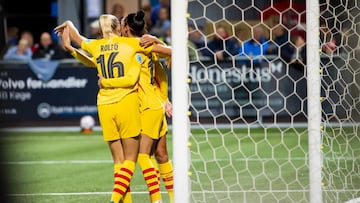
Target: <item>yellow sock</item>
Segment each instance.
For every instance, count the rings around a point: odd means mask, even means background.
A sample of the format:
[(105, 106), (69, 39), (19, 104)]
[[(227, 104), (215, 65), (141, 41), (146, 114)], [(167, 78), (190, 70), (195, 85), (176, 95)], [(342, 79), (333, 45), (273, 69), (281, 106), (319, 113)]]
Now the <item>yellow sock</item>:
[(133, 173), (135, 169), (135, 162), (129, 160), (125, 160), (120, 169), (118, 170), (118, 165), (114, 166), (114, 170), (117, 170), (115, 173), (114, 184), (114, 186), (111, 198), (111, 203), (117, 203), (122, 199), (126, 192), (129, 187), (130, 181), (133, 175)]
[(118, 163), (119, 164), (114, 164), (114, 174), (121, 169), (122, 164)]
[(168, 193), (170, 202), (174, 202), (173, 183), (174, 185), (173, 176), (173, 169), (172, 165), (170, 161), (167, 162), (162, 164), (159, 164), (160, 173), (166, 189)]
[(160, 201), (161, 199), (160, 186), (156, 172), (149, 156), (149, 155), (141, 153), (139, 153), (137, 162), (138, 162), (142, 170), (145, 181), (148, 187), (149, 192), (151, 201), (152, 202)]
[(151, 157), (150, 155), (150, 158), (152, 162), (155, 169), (156, 173), (158, 177), (159, 185), (160, 183), (160, 174), (157, 162), (155, 158), (156, 157), (152, 155)]
[(124, 195), (123, 198), (123, 203), (132, 203), (132, 198), (130, 188), (130, 184), (128, 188), (128, 189)]
[[(123, 203), (132, 203), (132, 197), (130, 191), (130, 184), (129, 186), (123, 197), (122, 201), (119, 202)], [(114, 164), (114, 173), (115, 175), (117, 171), (120, 171), (122, 164)]]

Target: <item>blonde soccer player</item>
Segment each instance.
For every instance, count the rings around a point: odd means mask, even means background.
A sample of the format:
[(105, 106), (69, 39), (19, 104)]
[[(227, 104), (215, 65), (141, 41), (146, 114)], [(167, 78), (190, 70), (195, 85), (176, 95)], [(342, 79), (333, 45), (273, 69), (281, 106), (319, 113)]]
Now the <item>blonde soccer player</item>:
[[(74, 51), (71, 45), (70, 40), (89, 53), (97, 68), (99, 79), (98, 83), (100, 87), (97, 97), (98, 114), (103, 133), (103, 139), (107, 142), (113, 158), (115, 175), (114, 180), (114, 184), (110, 202), (117, 203), (121, 200), (127, 190), (134, 172), (139, 150), (140, 142), (141, 124), (139, 108), (138, 89), (138, 82), (142, 63), (144, 59), (141, 54), (148, 54), (153, 51), (165, 54), (171, 54), (171, 48), (161, 45), (155, 45), (146, 47), (140, 46), (139, 39), (135, 38), (127, 38), (119, 36), (120, 28), (119, 20), (113, 15), (106, 14), (99, 16), (99, 25), (102, 38), (98, 39), (88, 39), (80, 34), (71, 21), (66, 21), (55, 28), (56, 32), (61, 34), (65, 48), (72, 53)], [(135, 21), (141, 25), (144, 15), (139, 14), (134, 17)], [(140, 26), (135, 29), (144, 29)]]

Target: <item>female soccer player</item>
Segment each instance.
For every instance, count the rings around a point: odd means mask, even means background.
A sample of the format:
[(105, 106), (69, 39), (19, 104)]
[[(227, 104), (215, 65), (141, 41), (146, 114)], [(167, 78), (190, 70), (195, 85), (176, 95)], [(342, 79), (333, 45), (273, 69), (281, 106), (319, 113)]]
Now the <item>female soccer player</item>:
[[(158, 133), (158, 138), (153, 145), (152, 151), (150, 155), (150, 158), (156, 170), (158, 175), (160, 175), (162, 179), (169, 196), (170, 203), (174, 202), (173, 183), (173, 168), (168, 154), (166, 137), (168, 132), (167, 121), (164, 115), (163, 117), (161, 129)], [(172, 105), (168, 98), (168, 86), (167, 73), (159, 59), (158, 55), (153, 53), (152, 58), (152, 65), (155, 73), (154, 76), (155, 90), (158, 97), (156, 100), (160, 99), (165, 109), (166, 116), (171, 117), (172, 115)], [(155, 38), (150, 35), (145, 35), (141, 37), (141, 42), (145, 44), (149, 43), (153, 43), (157, 41), (157, 38)], [(170, 63), (168, 63), (167, 67), (170, 67)], [(160, 177), (157, 178), (160, 180)]]
[[(74, 51), (69, 39), (90, 54), (97, 67), (100, 88), (98, 93), (97, 100), (99, 119), (103, 132), (103, 137), (108, 143), (114, 162), (114, 168), (120, 167), (115, 175), (114, 187), (111, 198), (111, 203), (118, 203), (125, 193), (128, 187), (134, 172), (139, 150), (139, 137), (141, 130), (141, 126), (138, 95), (138, 81), (142, 64), (144, 59), (141, 53), (146, 55), (153, 51), (170, 55), (171, 53), (171, 48), (163, 45), (156, 45), (145, 47), (140, 46), (139, 38), (127, 38), (118, 36), (120, 29), (119, 19), (112, 15), (107, 14), (99, 16), (99, 22), (102, 38), (90, 40), (80, 35), (78, 31), (74, 26), (71, 21), (66, 21), (55, 28), (56, 32), (61, 34), (65, 48), (70, 52)], [(142, 21), (144, 16), (136, 15), (134, 18), (136, 22)], [(144, 29), (140, 27), (135, 27), (135, 30), (140, 29)]]
[[(156, 166), (156, 164), (154, 161), (154, 154), (158, 165), (158, 169), (161, 176), (169, 197), (170, 203), (174, 203), (173, 182), (173, 167), (171, 162), (169, 158), (167, 147), (167, 139), (166, 139), (168, 131), (166, 118), (164, 116), (163, 121), (163, 126), (161, 131), (159, 135), (159, 139), (156, 142), (153, 149), (151, 158)], [(168, 83), (167, 78), (163, 79), (165, 77), (163, 75), (167, 76), (165, 70), (162, 66), (160, 62), (155, 60), (154, 63), (156, 74), (160, 80), (156, 78), (157, 84), (157, 90), (158, 94), (161, 99), (165, 109), (166, 116), (171, 117), (172, 115), (172, 105), (168, 98)]]
[[(156, 92), (156, 85), (155, 77), (156, 73), (152, 61), (154, 56), (156, 57), (154, 53), (145, 55), (145, 59), (141, 69), (140, 78), (138, 83), (139, 89), (140, 113), (142, 129), (138, 159), (137, 161), (142, 170), (144, 178), (149, 190), (150, 198), (152, 203), (157, 202), (161, 202), (160, 184), (154, 164), (150, 158), (151, 151), (155, 140), (159, 139), (159, 134), (163, 127), (163, 119), (165, 114), (162, 102)], [(145, 29), (138, 33), (133, 27), (145, 27), (145, 21), (142, 22), (141, 26), (138, 25), (134, 17), (137, 15), (144, 15), (144, 11), (138, 11), (137, 14), (133, 13), (130, 14), (126, 17), (121, 19), (121, 34), (124, 36), (133, 36), (142, 37), (145, 31)], [(162, 44), (162, 42), (154, 37), (146, 44)]]

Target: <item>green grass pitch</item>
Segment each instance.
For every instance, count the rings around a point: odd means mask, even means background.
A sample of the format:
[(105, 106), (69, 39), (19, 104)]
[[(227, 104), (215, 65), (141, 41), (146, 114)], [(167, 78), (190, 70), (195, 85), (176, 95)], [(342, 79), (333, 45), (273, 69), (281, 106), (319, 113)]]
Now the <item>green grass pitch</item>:
[[(264, 134), (264, 129), (242, 129), (235, 132), (228, 129), (218, 130), (193, 130), (190, 139), (192, 143), (190, 148), (192, 161), (191, 168), (193, 175), (200, 183), (192, 181), (192, 197), (195, 202), (200, 202), (204, 191), (210, 191), (206, 196), (209, 200), (219, 198), (223, 195), (230, 197), (233, 202), (243, 202), (244, 194), (251, 199), (252, 188), (258, 190), (257, 194), (272, 202), (281, 197), (287, 192), (277, 192), (284, 189), (290, 191), (287, 195), (294, 200), (298, 199), (302, 202), (307, 199), (308, 191), (291, 192), (302, 188), (308, 189), (308, 161), (306, 157), (308, 153), (308, 143), (306, 129), (268, 130)], [(109, 202), (113, 183), (113, 166), (109, 149), (107, 145), (102, 139), (101, 132), (96, 131), (90, 134), (84, 134), (77, 132), (20, 132), (2, 133), (0, 141), (0, 148), (3, 154), (2, 167), (6, 167), (7, 186), (11, 202), (28, 203), (62, 202), (67, 203), (87, 202), (98, 203)], [(140, 203), (149, 202), (149, 195), (139, 167), (137, 167), (131, 183), (132, 198), (134, 203)], [(358, 175), (351, 184), (355, 188), (360, 188), (360, 179)], [(357, 162), (354, 166), (359, 166), (359, 149), (354, 156), (358, 159), (348, 161), (347, 164)], [(168, 202), (166, 190), (162, 184), (162, 194), (164, 202)], [(171, 132), (168, 138), (168, 148), (172, 156)], [(350, 148), (356, 148), (359, 143), (348, 143)], [(360, 190), (351, 190), (350, 192), (360, 195)], [(264, 201), (254, 197), (254, 202)], [(225, 187), (232, 193), (223, 192)], [(269, 189), (275, 193), (271, 194), (267, 193)], [(202, 172), (196, 174), (195, 169)], [(209, 184), (211, 178), (214, 184)], [(291, 181), (294, 177), (297, 181)], [(292, 176), (297, 173), (297, 177)], [(266, 176), (261, 175), (265, 172)]]

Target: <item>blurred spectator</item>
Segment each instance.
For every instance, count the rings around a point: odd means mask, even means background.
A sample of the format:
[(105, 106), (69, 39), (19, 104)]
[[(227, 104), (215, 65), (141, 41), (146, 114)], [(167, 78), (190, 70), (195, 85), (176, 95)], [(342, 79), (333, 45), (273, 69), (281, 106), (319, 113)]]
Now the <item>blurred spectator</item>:
[(269, 54), (278, 55), (279, 50), (280, 46), (288, 42), (288, 34), (285, 28), (280, 24), (272, 28), (272, 32), (273, 38), (272, 43), (269, 43), (268, 49), (266, 50), (268, 55)]
[(28, 41), (28, 45), (32, 52), (33, 53), (34, 53), (38, 46), (38, 44), (34, 44), (34, 39), (33, 35), (30, 31), (26, 30), (24, 31), (22, 31), (20, 37), (20, 39), (26, 39)]
[(290, 45), (289, 43), (290, 43), (287, 29), (280, 24), (276, 26), (272, 29), (273, 39), (273, 41), (268, 43), (270, 44), (269, 45), (266, 51), (266, 54), (279, 56), (280, 57), (286, 62), (289, 63), (291, 59), (292, 55), (292, 52), (289, 52), (288, 49)]
[(202, 54), (201, 49), (205, 49), (205, 45), (206, 39), (200, 30), (198, 29), (193, 25), (188, 24), (188, 47), (189, 57), (190, 59), (194, 59), (198, 56), (200, 56), (201, 58)]
[(125, 9), (123, 5), (118, 3), (115, 3), (112, 7), (112, 9), (111, 14), (115, 16), (119, 19), (122, 17), (124, 17), (126, 14)]
[(4, 47), (1, 48), (0, 57), (2, 58), (5, 53), (6, 53), (9, 48), (13, 46), (17, 46), (18, 42), (18, 40), (19, 28), (16, 26), (11, 26), (7, 28), (6, 39), (7, 40)]
[(154, 25), (150, 31), (150, 35), (151, 34), (159, 38), (163, 38), (165, 37), (165, 33), (167, 29), (169, 29), (171, 23), (170, 23), (168, 10), (167, 9), (166, 7), (161, 7), (158, 12), (158, 18), (157, 22)]
[(323, 54), (324, 53), (329, 54), (331, 54), (335, 51), (336, 47), (336, 41), (335, 39), (331, 39), (330, 41), (325, 43), (322, 47)]
[(58, 44), (53, 42), (53, 40), (51, 37), (50, 33), (46, 32), (43, 32), (40, 37), (40, 41), (39, 46), (33, 54), (32, 57), (32, 59), (43, 58), (45, 58), (53, 60), (61, 59), (65, 58), (65, 54), (64, 52)]
[(228, 51), (231, 56), (235, 56), (238, 55), (238, 51), (240, 47), (241, 44), (239, 39), (238, 37), (240, 33), (235, 33), (235, 34), (230, 36), (225, 39), (225, 43), (227, 48), (226, 50)]
[(55, 73), (58, 67), (60, 62), (59, 60), (69, 57), (69, 55), (66, 55), (65, 52), (60, 45), (61, 39), (59, 43), (54, 41), (49, 32), (42, 32), (40, 36), (40, 40), (39, 45), (35, 52), (33, 53), (32, 58), (29, 62), (29, 66), (38, 79), (45, 81), (49, 81)]
[(159, 0), (159, 3), (153, 7), (152, 13), (151, 16), (152, 24), (155, 25), (157, 23), (159, 14), (158, 13), (160, 9), (161, 8), (163, 7), (167, 9), (168, 17), (170, 21), (171, 19), (171, 13), (170, 0)]
[(188, 27), (189, 39), (195, 46), (198, 50), (198, 48), (203, 48), (205, 46), (206, 40), (206, 39), (204, 35), (201, 30), (197, 29), (196, 28), (194, 25), (189, 25)]
[(320, 34), (321, 46), (322, 52), (327, 54), (331, 54), (335, 51), (336, 47), (336, 41), (329, 29), (324, 22), (320, 26)]
[[(265, 55), (268, 48), (269, 44), (268, 40), (266, 39), (264, 35), (264, 31), (261, 25), (258, 25), (252, 29), (252, 35), (253, 37), (245, 41), (242, 44), (239, 49), (239, 55), (242, 56), (246, 56), (252, 58), (258, 56)], [(254, 62), (258, 62), (258, 60), (254, 60)]]
[(162, 39), (166, 44), (171, 45), (171, 24), (169, 23), (165, 26), (164, 27), (164, 37), (163, 35)]
[(144, 18), (146, 25), (146, 29), (148, 32), (152, 29), (153, 25), (153, 23), (151, 19), (152, 9), (153, 8), (149, 5), (146, 5), (142, 7), (142, 9), (145, 13), (145, 17)]
[(93, 20), (95, 21), (91, 22), (89, 27), (90, 37), (88, 38), (95, 39), (96, 39), (100, 37), (100, 33), (99, 22), (98, 20)]
[[(239, 51), (244, 42), (250, 38), (250, 28), (245, 27), (240, 25), (234, 27), (234, 32), (235, 32), (233, 37), (237, 42), (238, 43), (237, 54), (236, 53), (237, 57), (239, 55)], [(249, 31), (247, 30), (248, 28), (249, 30)]]
[(32, 54), (32, 52), (30, 48), (29, 47), (28, 41), (25, 39), (20, 39), (18, 44), (17, 46), (13, 46), (8, 49), (3, 58), (3, 60), (14, 60), (23, 61), (27, 61), (31, 60)]
[(305, 65), (306, 63), (306, 46), (305, 39), (300, 35), (296, 35), (291, 38), (292, 45), (293, 43), (292, 49), (287, 50), (292, 53), (292, 57), (291, 58), (290, 63), (296, 65)]
[(16, 26), (10, 26), (9, 28), (8, 26), (7, 32), (7, 36), (6, 34), (7, 39), (7, 43), (8, 47), (13, 46), (14, 44), (14, 46), (18, 44), (19, 30), (20, 29)]
[(235, 33), (235, 37), (237, 40), (239, 44), (240, 44), (247, 39), (245, 33), (244, 28), (240, 27), (241, 26), (236, 26), (234, 29)]
[(213, 57), (215, 53), (216, 59), (221, 61), (232, 55), (232, 56), (237, 55), (239, 47), (238, 41), (234, 38), (229, 38), (229, 34), (228, 34), (223, 26), (218, 26), (216, 30), (216, 32), (214, 36), (211, 40), (208, 41), (207, 45), (208, 49), (204, 49), (202, 52), (203, 56), (206, 56)]

